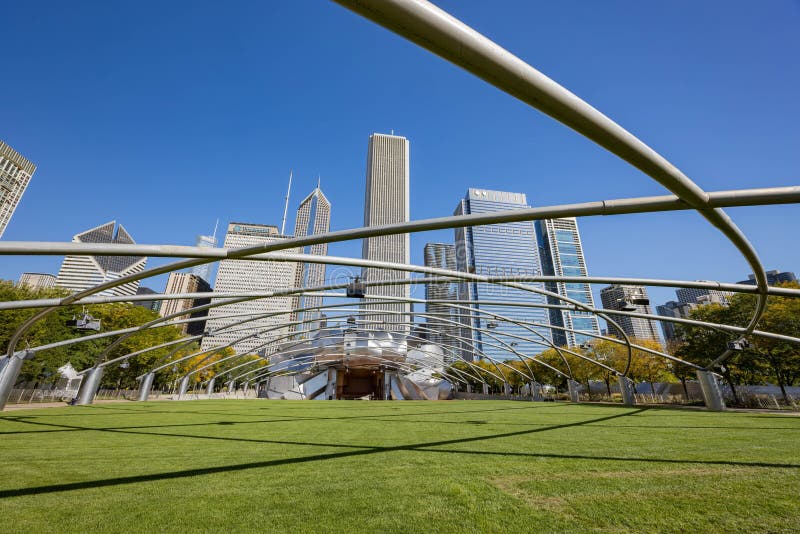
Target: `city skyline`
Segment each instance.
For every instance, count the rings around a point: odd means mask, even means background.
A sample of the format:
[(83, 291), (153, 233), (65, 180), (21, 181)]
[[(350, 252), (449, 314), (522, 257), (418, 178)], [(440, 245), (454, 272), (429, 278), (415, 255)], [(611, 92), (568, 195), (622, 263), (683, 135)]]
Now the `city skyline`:
[[(566, 219), (544, 220), (535, 221), (534, 226), (538, 235), (534, 239), (534, 243), (538, 244), (540, 256), (536, 256), (536, 261), (540, 261), (542, 274), (584, 276), (588, 274), (585, 264), (580, 236), (577, 227), (577, 219), (573, 218)], [(400, 175), (405, 175), (405, 190), (408, 195), (408, 140), (400, 136), (373, 133), (370, 137), (370, 142), (368, 150), (367, 175), (367, 186), (365, 190), (365, 223), (374, 220), (380, 222), (387, 217), (387, 213), (371, 213), (369, 206), (370, 201), (381, 205), (381, 210), (386, 210), (386, 202), (394, 191), (387, 190), (385, 186), (370, 193), (370, 183), (375, 169), (380, 170), (378, 174), (382, 179), (393, 173), (386, 173), (386, 163), (392, 163), (396, 155), (380, 149), (376, 152), (373, 148), (373, 138), (401, 139), (405, 146), (400, 153), (400, 159), (405, 162), (405, 167), (400, 167)], [(318, 177), (316, 187), (299, 205), (295, 220), (295, 237), (328, 231), (330, 227), (330, 203), (320, 189), (320, 182)], [(667, 301), (662, 305), (654, 303), (652, 307), (657, 309), (659, 315), (687, 317), (690, 307), (684, 304), (700, 304), (708, 302), (719, 302), (725, 304), (727, 294), (719, 291), (703, 289), (681, 288), (676, 290), (679, 302)], [(598, 318), (591, 316), (582, 317), (581, 312), (550, 310), (548, 322), (552, 325), (570, 328), (595, 334), (600, 334)], [(324, 280), (325, 266), (321, 264), (303, 264), (297, 266), (295, 272), (295, 286), (300, 287), (310, 287), (322, 284)], [(593, 296), (588, 284), (559, 284), (547, 284), (548, 290), (593, 305)], [(592, 340), (591, 336), (576, 335), (568, 331), (556, 328), (551, 330), (551, 336), (556, 344), (561, 345), (574, 346)], [(572, 268), (575, 272), (556, 267), (562, 261), (557, 257), (563, 254), (572, 254), (572, 250), (564, 252), (559, 249), (566, 246), (577, 251), (578, 255), (576, 260), (577, 264)], [(74, 276), (77, 271), (86, 270), (71, 264), (77, 259), (68, 256), (59, 272), (63, 283), (72, 283), (76, 288), (75, 283), (67, 280), (70, 276)], [(292, 297), (292, 308), (321, 304), (322, 297)], [(215, 246), (216, 240), (216, 232), (219, 221), (217, 221), (212, 236), (199, 235), (196, 246), (205, 247)], [(770, 283), (793, 279), (795, 275), (791, 272), (780, 272), (776, 270), (768, 271)], [(572, 235), (568, 243), (561, 243), (559, 238), (558, 247), (553, 248), (555, 242), (551, 242), (548, 238), (549, 234), (557, 232), (568, 232)], [(112, 241), (118, 241), (122, 243), (134, 243), (127, 232), (121, 225), (116, 231), (117, 235), (111, 237)], [(304, 253), (323, 255), (327, 253), (327, 243), (304, 248)], [(674, 339), (674, 332), (669, 324), (660, 323), (664, 340)], [(212, 270), (212, 263), (191, 269), (193, 274), (200, 272), (206, 274)], [(94, 232), (108, 233), (106, 227), (113, 222), (82, 233), (88, 235)], [(630, 330), (629, 335), (636, 333), (643, 334), (632, 325), (628, 325), (624, 318), (626, 330)], [(659, 341), (657, 330), (648, 329), (647, 336)], [(435, 264), (428, 260), (427, 248), (432, 244), (426, 244), (424, 261), (427, 266)], [(390, 251), (378, 253), (376, 257), (389, 257), (397, 251)], [(22, 273), (20, 284), (26, 275), (51, 276), (44, 273)], [(164, 291), (170, 293), (171, 274)], [(100, 262), (113, 262), (114, 258), (101, 258)], [(290, 320), (306, 319), (310, 318), (294, 315)], [(549, 298), (549, 304), (558, 304), (558, 299)], [(426, 297), (435, 292), (425, 287)], [(396, 305), (405, 309), (410, 311), (411, 305)], [(407, 196), (404, 202), (407, 211), (410, 207)], [(116, 291), (130, 291), (131, 287), (125, 287)], [(463, 294), (475, 293), (474, 289), (470, 289)], [(364, 248), (364, 254), (368, 253), (365, 239)], [(85, 263), (88, 258), (76, 258)], [(752, 282), (753, 276), (749, 274), (750, 280), (741, 283)], [(567, 290), (567, 285), (575, 286), (580, 285), (580, 289), (576, 287), (571, 287)], [(375, 156), (379, 160), (377, 164), (372, 161)], [(380, 197), (388, 191), (389, 195), (384, 198)], [(484, 193), (503, 193), (501, 192), (484, 191)], [(467, 332), (461, 330), (460, 334), (464, 336)], [(116, 258), (117, 263), (125, 258)], [(387, 293), (392, 293), (395, 288), (391, 288)], [(391, 278), (397, 274), (389, 272)], [(102, 279), (110, 278), (107, 273)], [(463, 286), (472, 288), (475, 284)], [(386, 291), (384, 287), (376, 291)], [(396, 320), (397, 316), (387, 316)], [(456, 210), (456, 214), (462, 213), (463, 207), (462, 211)], [(472, 227), (466, 232), (473, 232)], [(436, 320), (428, 319), (428, 323)], [(394, 216), (389, 209), (389, 215)], [(400, 236), (405, 238), (408, 242), (407, 236)], [(65, 272), (65, 265), (69, 266)], [(407, 289), (400, 285), (400, 289)], [(385, 317), (379, 319), (386, 321)], [(464, 269), (463, 264), (459, 269)], [(610, 325), (609, 330), (614, 330)], [(458, 229), (455, 235), (459, 235)], [(317, 216), (319, 210), (321, 215)]]
[[(184, 25), (165, 25), (164, 19), (142, 21), (141, 32), (127, 37), (123, 22), (137, 16), (132, 6), (120, 6), (120, 16), (56, 5), (37, 7), (18, 2), (5, 11), (9, 52), (18, 59), (19, 76), (3, 87), (1, 138), (40, 166), (2, 239), (6, 241), (69, 241), (73, 234), (102, 220), (122, 219), (140, 243), (188, 245), (219, 216), (222, 221), (280, 221), (286, 175), (293, 167), (298, 188), (312, 188), (320, 172), (330, 201), (338, 207), (333, 229), (362, 227), (363, 143), (370, 132), (392, 130), (414, 141), (411, 219), (448, 215), (461, 192), (473, 184), (528, 194), (540, 206), (665, 193), (657, 184), (562, 126), (427, 53), (333, 5), (306, 9), (301, 5), (253, 6), (223, 14), (237, 34), (219, 36), (212, 46), (205, 37), (221, 15), (209, 6), (198, 6)], [(486, 4), (443, 1), (439, 5), (489, 35), (643, 139), (709, 191), (748, 187), (795, 185), (800, 135), (792, 119), (800, 104), (792, 89), (800, 84), (790, 51), (797, 48), (796, 8), (786, 3), (711, 2), (706, 9), (676, 9), (658, 5), (582, 5), (583, 16), (569, 25), (544, 22), (573, 19), (569, 5)], [(718, 232), (691, 213), (675, 213), (580, 219), (583, 240), (593, 275), (738, 281), (752, 271)], [(766, 268), (799, 271), (800, 251), (782, 245), (777, 227), (800, 216), (800, 206), (726, 209), (757, 247)], [(15, 280), (24, 271), (56, 273), (60, 258), (3, 257), (0, 277)], [(411, 236), (411, 260), (422, 265), (424, 242), (452, 240), (450, 231)], [(358, 257), (361, 243), (331, 244), (331, 255)], [(293, 40), (289, 28), (302, 22), (317, 30), (313, 39)], [(207, 71), (208, 56), (220, 59), (226, 70), (223, 84)], [(602, 40), (588, 39), (594, 22), (615, 29)], [(674, 299), (672, 289), (650, 289), (654, 303)], [(328, 129), (324, 143), (309, 143), (310, 129)], [(131, 163), (145, 156), (158, 163), (144, 172)], [(336, 75), (327, 89), (316, 89), (320, 73)], [(99, 37), (107, 44), (99, 55), (84, 54)], [(617, 237), (624, 232), (636, 246), (619, 249)], [(148, 66), (142, 73), (114, 67), (128, 63)], [(173, 202), (193, 191), (211, 191), (186, 202)], [(108, 72), (101, 85), (84, 84), (100, 72)], [(751, 98), (770, 86), (766, 105)], [(81, 191), (64, 203), (64, 187)], [(682, 27), (680, 43), (666, 28)], [(165, 14), (180, 18), (178, 6), (168, 6)], [(62, 56), (83, 58), (68, 68)], [(598, 83), (598, 68), (607, 73), (609, 82)], [(130, 201), (130, 196), (148, 200), (149, 208)], [(663, 28), (647, 28), (654, 18), (665, 22)], [(166, 277), (147, 284), (164, 287)], [(148, 265), (162, 265), (164, 260), (152, 258)], [(753, 73), (742, 84), (741, 71)], [(121, 183), (130, 194), (117, 195)]]

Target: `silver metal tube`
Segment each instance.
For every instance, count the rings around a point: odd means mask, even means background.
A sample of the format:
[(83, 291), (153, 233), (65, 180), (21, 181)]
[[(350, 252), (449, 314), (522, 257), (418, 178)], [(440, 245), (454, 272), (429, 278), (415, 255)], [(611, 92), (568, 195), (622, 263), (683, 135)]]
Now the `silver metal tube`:
[[(749, 263), (754, 273), (759, 291), (754, 312), (746, 328), (746, 335), (753, 331), (766, 306), (767, 279), (758, 254), (741, 231), (721, 209), (711, 207), (709, 195), (677, 168), (651, 148), (593, 107), (531, 66), (465, 24), (425, 0), (387, 0), (378, 3), (365, 0), (334, 0), (344, 6), (460, 67), (557, 120), (606, 149), (645, 173), (692, 207), (725, 235)], [(726, 351), (716, 362), (721, 363), (730, 351)]]
[(155, 376), (155, 373), (148, 373), (142, 377), (137, 399), (139, 402), (147, 401), (150, 393)]
[(80, 405), (88, 405), (92, 404), (95, 396), (99, 388), (104, 369), (101, 367), (94, 367), (84, 377), (79, 388), (77, 399), (75, 404)]

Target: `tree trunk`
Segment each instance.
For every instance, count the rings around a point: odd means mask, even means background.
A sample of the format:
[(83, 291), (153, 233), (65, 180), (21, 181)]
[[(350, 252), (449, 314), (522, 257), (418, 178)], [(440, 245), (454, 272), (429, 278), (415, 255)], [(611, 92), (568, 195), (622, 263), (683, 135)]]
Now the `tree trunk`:
[(730, 375), (730, 371), (726, 371), (722, 373), (724, 378), (728, 385), (730, 386), (734, 401), (735, 404), (737, 405), (741, 404), (734, 384), (732, 380)]
[(654, 384), (653, 382), (649, 382), (651, 387), (651, 391), (654, 397), (656, 394), (656, 390), (655, 392)]
[(681, 377), (680, 380), (681, 381), (685, 396), (685, 398), (688, 402), (689, 398), (689, 395), (687, 385), (687, 381), (685, 377)]
[(785, 381), (781, 372), (776, 368), (775, 372), (780, 389), (784, 400), (787, 404), (791, 404), (786, 391), (785, 386)]
[(613, 395), (612, 394), (610, 383), (610, 377), (606, 377), (604, 381), (605, 381), (607, 387), (607, 391), (609, 398)]

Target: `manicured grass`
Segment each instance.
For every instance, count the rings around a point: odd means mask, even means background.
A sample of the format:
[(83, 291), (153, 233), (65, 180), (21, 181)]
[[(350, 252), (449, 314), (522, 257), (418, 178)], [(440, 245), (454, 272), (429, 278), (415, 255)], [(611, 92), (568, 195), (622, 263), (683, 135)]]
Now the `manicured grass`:
[(405, 402), (219, 401), (132, 403), (8, 412), (0, 415), (0, 532), (217, 532), (240, 531), (325, 532), (598, 532), (796, 532), (800, 527), (800, 418), (793, 416), (499, 401)]

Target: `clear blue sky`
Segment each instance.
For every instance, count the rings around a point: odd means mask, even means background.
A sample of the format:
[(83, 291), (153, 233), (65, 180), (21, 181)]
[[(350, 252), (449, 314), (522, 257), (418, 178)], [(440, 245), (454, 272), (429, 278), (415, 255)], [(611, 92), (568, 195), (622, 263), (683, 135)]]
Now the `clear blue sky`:
[[(26, 2), (0, 0), (4, 21), (0, 44), (5, 59), (0, 94), (0, 137), (39, 166), (3, 240), (69, 241), (74, 234), (112, 219), (122, 222), (139, 243), (193, 244), (196, 234), (211, 232), (215, 219), (280, 224), (288, 170), (296, 173), (292, 207), (314, 187), (318, 173), (333, 207), (332, 229), (362, 226), (366, 144), (370, 133), (393, 131), (410, 139), (412, 219), (449, 215), (468, 186), (525, 192), (536, 206), (665, 193), (651, 179), (549, 118), (444, 61), (335, 4), (322, 1), (266, 2), (213, 2)], [(437, 3), (591, 103), (652, 146), (707, 190), (800, 184), (800, 4), (795, 1), (637, 1), (486, 2), (445, 0)], [(748, 275), (748, 266), (722, 236), (692, 212), (580, 219), (590, 274), (736, 281)], [(800, 271), (800, 253), (796, 242), (800, 205), (733, 209), (728, 212), (755, 244), (767, 269)], [(15, 279), (23, 271), (57, 272), (61, 258), (0, 258), (0, 278)], [(420, 264), (425, 241), (452, 241), (452, 231), (412, 236), (412, 260)], [(360, 242), (331, 246), (331, 254), (360, 256)], [(669, 289), (650, 292), (658, 303), (675, 297)], [(162, 291), (163, 278), (146, 284)]]

